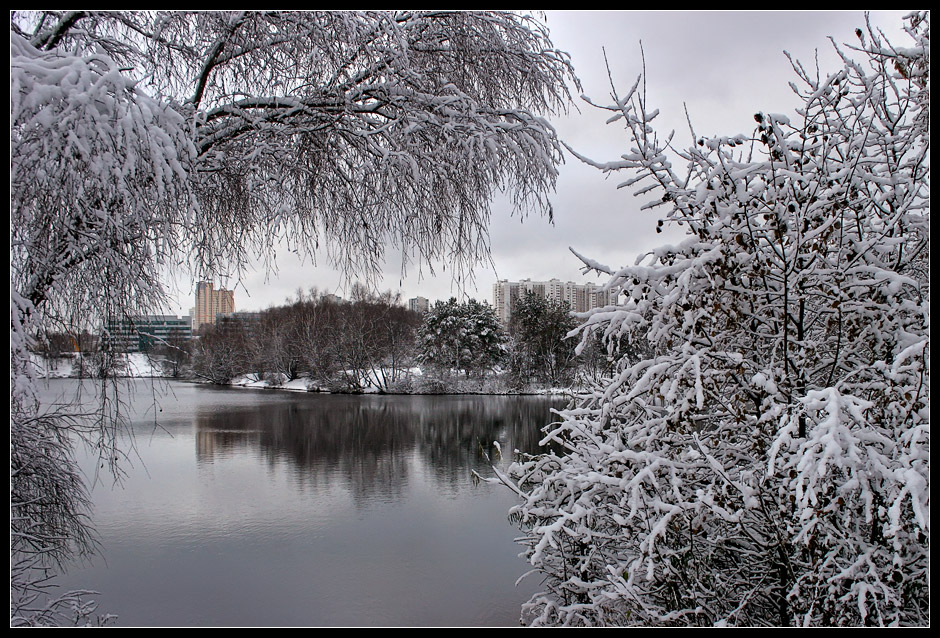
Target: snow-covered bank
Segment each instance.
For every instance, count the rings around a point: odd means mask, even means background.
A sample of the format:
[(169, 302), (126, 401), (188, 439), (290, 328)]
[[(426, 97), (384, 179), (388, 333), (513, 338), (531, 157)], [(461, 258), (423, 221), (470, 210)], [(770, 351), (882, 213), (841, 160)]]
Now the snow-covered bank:
[[(389, 371), (379, 371), (367, 377), (359, 378), (353, 376), (325, 381), (304, 377), (289, 380), (275, 374), (258, 375), (254, 374), (236, 376), (227, 385), (237, 388), (277, 390), (296, 392), (348, 393), (357, 394), (416, 394), (548, 395), (571, 396), (578, 391), (572, 387), (509, 387), (500, 373), (476, 378), (441, 378), (425, 374), (420, 367), (415, 367), (393, 376)], [(75, 354), (67, 357), (49, 358), (33, 355), (32, 361), (36, 376), (40, 378), (97, 378), (101, 362), (93, 355)], [(112, 366), (113, 377), (122, 378), (172, 378), (169, 369), (159, 357), (152, 357), (144, 353), (118, 354)], [(211, 382), (186, 375), (183, 380), (207, 384)]]
[(360, 379), (358, 385), (346, 385), (335, 382), (323, 382), (306, 377), (302, 377), (291, 380), (279, 379), (274, 375), (259, 379), (256, 375), (243, 375), (235, 378), (228, 385), (239, 388), (331, 393), (432, 395), (456, 394), (505, 395), (548, 395), (571, 396), (576, 393), (576, 389), (569, 387), (529, 387), (524, 389), (508, 387), (499, 376), (495, 376), (478, 379), (441, 379), (425, 375), (420, 368), (413, 368), (406, 376), (388, 384), (381, 384), (374, 379)]
[[(102, 365), (100, 358), (93, 354), (76, 353), (68, 357), (48, 358), (33, 354), (31, 360), (34, 372), (38, 378), (74, 378), (99, 376)], [(110, 376), (139, 378), (170, 377), (162, 363), (162, 359), (142, 353), (117, 354), (110, 366)]]

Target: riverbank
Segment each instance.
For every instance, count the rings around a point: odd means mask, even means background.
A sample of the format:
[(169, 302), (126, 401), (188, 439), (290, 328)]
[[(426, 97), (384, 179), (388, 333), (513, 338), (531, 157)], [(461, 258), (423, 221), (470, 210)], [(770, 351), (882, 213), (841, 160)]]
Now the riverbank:
[[(291, 392), (311, 392), (329, 394), (441, 395), (463, 394), (520, 396), (533, 395), (569, 396), (577, 392), (575, 387), (550, 387), (533, 384), (523, 387), (511, 387), (502, 371), (497, 370), (487, 375), (468, 378), (456, 376), (442, 378), (426, 374), (419, 366), (392, 375), (379, 370), (370, 377), (355, 377), (349, 374), (342, 378), (326, 381), (303, 377), (290, 380), (276, 374), (256, 375), (240, 375), (226, 384), (212, 384), (247, 389), (276, 390)], [(161, 378), (201, 384), (211, 384), (211, 382), (174, 370), (169, 361), (143, 353), (128, 353), (115, 356), (109, 363), (109, 376), (120, 378)], [(34, 373), (40, 378), (96, 378), (101, 376), (102, 362), (97, 356), (76, 354), (67, 357), (47, 358), (33, 355)]]
[(344, 385), (340, 383), (324, 383), (305, 377), (289, 380), (280, 380), (270, 377), (258, 379), (253, 375), (244, 375), (236, 378), (226, 385), (238, 388), (270, 390), (281, 390), (291, 392), (313, 392), (331, 394), (426, 395), (452, 395), (456, 394), (510, 396), (548, 395), (557, 396), (571, 396), (576, 390), (571, 387), (552, 387), (531, 385), (524, 388), (508, 387), (500, 372), (479, 378), (449, 378), (443, 379), (423, 374), (419, 367), (409, 371), (405, 377), (385, 385), (364, 379), (359, 381), (358, 385)]

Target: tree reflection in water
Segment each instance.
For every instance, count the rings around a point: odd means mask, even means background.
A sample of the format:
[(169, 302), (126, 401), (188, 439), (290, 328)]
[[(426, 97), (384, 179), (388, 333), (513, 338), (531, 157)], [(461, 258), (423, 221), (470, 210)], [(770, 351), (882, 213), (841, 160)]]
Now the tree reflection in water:
[(202, 465), (246, 450), (258, 453), (271, 465), (287, 462), (302, 488), (344, 480), (358, 503), (378, 497), (397, 497), (407, 482), (415, 457), (419, 458), (441, 490), (453, 490), (466, 481), (471, 468), (485, 473), (491, 459), (498, 459), (493, 441), (499, 441), (507, 462), (512, 451), (538, 452), (543, 427), (553, 419), (549, 409), (564, 407), (562, 398), (546, 398), (466, 395), (458, 396), (389, 396), (285, 395), (283, 402), (196, 411), (196, 461)]

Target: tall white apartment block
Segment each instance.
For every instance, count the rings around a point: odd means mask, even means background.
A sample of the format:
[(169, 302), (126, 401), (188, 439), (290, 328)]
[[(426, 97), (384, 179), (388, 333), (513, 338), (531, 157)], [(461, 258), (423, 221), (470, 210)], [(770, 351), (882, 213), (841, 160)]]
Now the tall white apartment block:
[(424, 313), (428, 312), (429, 308), (429, 300), (426, 298), (418, 296), (418, 297), (408, 299), (408, 306), (409, 310), (419, 313)]
[(215, 325), (217, 314), (231, 313), (235, 312), (234, 301), (234, 291), (222, 289), (215, 291), (212, 282), (198, 282), (196, 286), (196, 304), (193, 312), (192, 331), (196, 332), (205, 324)]
[(594, 308), (603, 307), (616, 302), (616, 295), (592, 283), (580, 284), (552, 279), (548, 281), (533, 281), (526, 279), (521, 281), (511, 282), (507, 280), (500, 280), (493, 285), (493, 305), (500, 320), (504, 325), (508, 325), (514, 307), (521, 296), (530, 292), (547, 299), (567, 302), (573, 312), (586, 312)]

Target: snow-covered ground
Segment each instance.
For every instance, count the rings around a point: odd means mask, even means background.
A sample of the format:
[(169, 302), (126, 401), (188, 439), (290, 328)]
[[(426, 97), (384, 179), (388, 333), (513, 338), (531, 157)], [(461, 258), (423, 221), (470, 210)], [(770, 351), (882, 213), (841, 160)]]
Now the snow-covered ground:
[(308, 392), (310, 388), (311, 380), (305, 377), (283, 382), (278, 385), (269, 380), (259, 380), (253, 375), (242, 375), (232, 380), (231, 385), (239, 387), (262, 389), (274, 388), (284, 390)]
[[(242, 375), (232, 380), (231, 385), (239, 387), (254, 388), (263, 388), (298, 391), (315, 391), (320, 390), (327, 391), (333, 388), (336, 384), (324, 384), (308, 377), (302, 377), (288, 381), (284, 379), (279, 380), (275, 377), (268, 375), (261, 380), (255, 375)], [(382, 383), (377, 377), (378, 373), (373, 373), (359, 378), (358, 391), (364, 393), (378, 393), (389, 390), (388, 384)], [(393, 387), (412, 384), (423, 377), (422, 368), (414, 367), (405, 371), (403, 380), (401, 370), (398, 374), (400, 381), (391, 383)], [(386, 369), (385, 374), (386, 380), (392, 378), (391, 371)], [(347, 375), (351, 378), (357, 376), (351, 371), (347, 371)]]
[[(72, 357), (49, 359), (33, 354), (31, 360), (37, 375), (41, 378), (58, 378), (79, 377), (83, 359), (86, 370), (85, 376), (91, 376), (96, 367), (94, 360), (88, 355), (77, 354)], [(118, 356), (118, 361), (116, 367), (116, 376), (123, 377), (160, 377), (167, 376), (162, 368), (158, 359), (151, 357), (144, 353), (129, 353)]]

